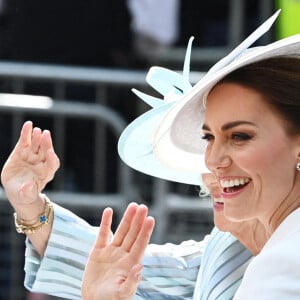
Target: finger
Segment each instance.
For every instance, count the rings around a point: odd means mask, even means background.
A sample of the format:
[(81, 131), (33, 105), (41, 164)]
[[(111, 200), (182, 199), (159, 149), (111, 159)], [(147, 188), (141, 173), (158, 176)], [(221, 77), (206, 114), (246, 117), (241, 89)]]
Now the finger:
[(22, 158), (24, 152), (22, 151), (25, 149), (26, 149), (31, 146), (32, 125), (32, 122), (30, 121), (26, 121), (23, 125), (21, 130), (19, 139), (16, 144), (11, 154), (10, 153), (10, 157), (14, 157), (16, 155), (21, 157)]
[(142, 265), (138, 264), (132, 267), (126, 279), (122, 285), (120, 286), (119, 293), (119, 298), (122, 299), (130, 299), (135, 295), (138, 285), (141, 280), (142, 276), (141, 275), (143, 267)]
[(110, 237), (112, 233), (111, 232), (111, 226), (112, 222), (113, 210), (110, 208), (105, 208), (102, 214), (98, 236), (95, 244), (95, 248), (102, 248), (107, 246), (109, 242)]
[[(58, 169), (60, 165), (60, 161), (58, 157), (54, 151), (54, 150), (49, 149), (46, 153), (45, 158), (45, 164), (46, 168), (52, 172), (54, 172)], [(54, 177), (54, 174), (53, 175)]]
[(115, 235), (112, 242), (115, 246), (120, 246), (122, 243), (130, 227), (136, 213), (138, 206), (136, 203), (130, 203), (127, 208), (117, 229), (115, 233)]
[(33, 197), (37, 198), (37, 193), (38, 195), (36, 184), (34, 180), (30, 180), (28, 181), (23, 183), (20, 188), (20, 195), (22, 199), (22, 200), (26, 200), (23, 198), (34, 198), (31, 196), (35, 196)]
[(45, 152), (46, 152), (50, 149), (54, 150), (51, 134), (49, 130), (44, 130), (41, 135), (40, 148)]
[(44, 130), (42, 134), (41, 139), (40, 151), (43, 152), (44, 158), (44, 163), (45, 161), (47, 167), (52, 171), (54, 170), (55, 171), (57, 170), (60, 164), (60, 163), (59, 159), (54, 150), (50, 131), (46, 130)]
[(148, 213), (148, 208), (144, 205), (140, 205), (138, 208), (134, 218), (128, 232), (124, 238), (122, 245), (122, 246), (125, 251), (129, 251), (137, 238), (140, 231), (141, 230)]
[(21, 131), (18, 143), (17, 144), (17, 148), (18, 146), (25, 147), (29, 146), (31, 145), (31, 141), (32, 127), (33, 126), (31, 121), (26, 121), (23, 125)]
[(32, 132), (31, 150), (33, 154), (38, 154), (40, 147), (41, 140), (42, 134), (41, 128), (35, 127)]
[(152, 234), (154, 229), (155, 224), (155, 220), (152, 216), (148, 216), (145, 220), (141, 229), (133, 245), (132, 244), (131, 252), (130, 252), (132, 256), (135, 260), (136, 262), (140, 262), (142, 260), (146, 248), (149, 243)]
[(34, 202), (38, 199), (38, 195), (39, 193), (38, 188), (34, 180), (30, 180), (28, 181), (23, 183), (21, 186), (19, 193), (19, 195), (21, 203), (23, 203), (30, 204)]

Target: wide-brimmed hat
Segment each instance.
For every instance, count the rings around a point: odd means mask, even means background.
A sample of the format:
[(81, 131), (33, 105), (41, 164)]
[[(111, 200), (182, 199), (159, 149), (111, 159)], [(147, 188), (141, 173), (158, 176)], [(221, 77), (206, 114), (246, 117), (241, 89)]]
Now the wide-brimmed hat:
[[(118, 147), (119, 154), (122, 160), (132, 168), (148, 175), (171, 181), (189, 184), (200, 185), (201, 181), (201, 174), (195, 174), (188, 172), (177, 171), (162, 164), (153, 153), (153, 136), (158, 124), (162, 121), (162, 119), (174, 104), (179, 99), (185, 94), (193, 88), (189, 81), (190, 71), (190, 59), (192, 43), (194, 38), (191, 37), (188, 44), (185, 57), (182, 74), (176, 72), (162, 67), (151, 67), (146, 77), (146, 82), (164, 97), (163, 99), (148, 95), (136, 89), (131, 89), (135, 94), (152, 108), (148, 111), (140, 116), (127, 126), (119, 138)], [(203, 158), (202, 165), (204, 173), (206, 169)]]
[(204, 110), (203, 101), (211, 90), (220, 80), (233, 71), (252, 63), (269, 58), (279, 56), (300, 56), (300, 34), (264, 46), (248, 48), (269, 29), (277, 18), (279, 11), (266, 21), (245, 40), (225, 57), (218, 62), (191, 88), (184, 91), (180, 97), (174, 97), (170, 102), (170, 97), (167, 97), (167, 102), (162, 105), (153, 108), (132, 122), (125, 130), (119, 139), (119, 155), (130, 166), (144, 173), (164, 179), (191, 184), (201, 184), (201, 174), (207, 172), (204, 161), (204, 155), (206, 144), (201, 138)]

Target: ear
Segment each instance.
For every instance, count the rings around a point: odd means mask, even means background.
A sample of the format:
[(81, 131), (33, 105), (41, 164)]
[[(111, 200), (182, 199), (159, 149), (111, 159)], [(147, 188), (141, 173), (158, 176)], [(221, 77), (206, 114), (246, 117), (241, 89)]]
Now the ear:
[(296, 159), (296, 163), (300, 163), (300, 134), (296, 136), (295, 141)]

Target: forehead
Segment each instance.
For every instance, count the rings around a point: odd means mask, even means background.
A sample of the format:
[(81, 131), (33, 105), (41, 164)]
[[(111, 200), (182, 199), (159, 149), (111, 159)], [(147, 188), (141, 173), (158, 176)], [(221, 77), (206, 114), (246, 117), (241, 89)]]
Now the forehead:
[(247, 118), (256, 119), (260, 117), (265, 116), (269, 113), (269, 114), (273, 115), (273, 111), (269, 104), (265, 100), (263, 95), (253, 89), (234, 83), (220, 83), (215, 86), (210, 92), (207, 97), (206, 101), (205, 124), (209, 120), (219, 121), (223, 120), (230, 120), (243, 118)]

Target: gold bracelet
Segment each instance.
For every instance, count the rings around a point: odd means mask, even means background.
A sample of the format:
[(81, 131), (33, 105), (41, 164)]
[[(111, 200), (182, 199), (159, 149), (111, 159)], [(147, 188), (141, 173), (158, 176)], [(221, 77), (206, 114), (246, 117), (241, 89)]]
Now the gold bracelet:
[(44, 195), (43, 196), (44, 200), (45, 198), (45, 209), (43, 213), (39, 216), (37, 222), (31, 225), (26, 224), (18, 219), (16, 211), (14, 214), (15, 227), (17, 232), (19, 233), (26, 234), (33, 234), (37, 232), (38, 230), (42, 229), (43, 226), (48, 224), (52, 222), (53, 218), (53, 205), (49, 199)]

